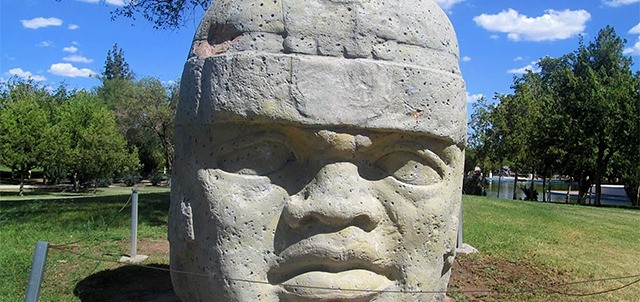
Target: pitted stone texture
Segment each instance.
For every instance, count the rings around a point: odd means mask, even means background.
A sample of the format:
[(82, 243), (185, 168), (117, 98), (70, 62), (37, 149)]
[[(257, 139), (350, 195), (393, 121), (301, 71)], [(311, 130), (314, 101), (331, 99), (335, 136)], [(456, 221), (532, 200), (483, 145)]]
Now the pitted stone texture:
[(453, 259), (461, 192), (466, 115), (464, 83), (459, 73), (456, 37), (445, 14), (432, 1), (328, 0), (294, 1), (263, 1), (215, 0), (198, 29), (182, 78), (176, 125), (176, 154), (172, 182), (169, 230), (172, 269), (190, 273), (172, 272), (173, 288), (183, 301), (443, 301)]
[[(312, 0), (308, 1), (274, 0), (257, 1), (237, 0), (215, 1), (207, 12), (194, 40), (208, 43), (195, 43), (189, 56), (205, 57), (229, 52), (256, 51), (274, 53), (292, 53), (350, 58), (372, 58), (397, 62), (413, 63), (418, 66), (459, 74), (457, 40), (451, 24), (440, 8), (431, 0), (394, 1), (374, 0)], [(439, 59), (425, 62), (415, 56), (418, 47), (424, 53)], [(221, 50), (218, 46), (226, 43), (229, 45)], [(383, 54), (393, 52), (393, 56)]]
[[(187, 83), (201, 82), (206, 85), (201, 104), (196, 100), (185, 105), (184, 111), (202, 108), (210, 113), (197, 119), (178, 119), (184, 122), (212, 123), (232, 121), (236, 116), (241, 118), (259, 116), (309, 124), (361, 124), (382, 129), (405, 129), (409, 131), (431, 133), (463, 145), (466, 135), (466, 96), (458, 65), (458, 47), (454, 32), (446, 16), (433, 1), (377, 1), (373, 0), (251, 1), (214, 1), (197, 32), (184, 75)], [(318, 117), (319, 112), (308, 112), (318, 105), (344, 112), (334, 118)], [(380, 104), (373, 107), (366, 99), (373, 99)], [(324, 85), (333, 89), (317, 89)], [(195, 111), (183, 114), (195, 115)], [(368, 112), (360, 115), (363, 108)], [(253, 103), (247, 108), (249, 99)]]
[(288, 121), (310, 125), (343, 125), (352, 124), (381, 129), (393, 129), (415, 132), (425, 132), (460, 143), (465, 140), (466, 118), (464, 83), (460, 78), (452, 78), (423, 69), (371, 60), (338, 60), (320, 57), (244, 53), (231, 56), (220, 56), (188, 62), (184, 77), (185, 81), (191, 78), (193, 70), (198, 70), (193, 80), (202, 85), (202, 96), (198, 101), (180, 104), (178, 114), (192, 117), (178, 120), (182, 123), (206, 124), (232, 121), (238, 118), (245, 118)]

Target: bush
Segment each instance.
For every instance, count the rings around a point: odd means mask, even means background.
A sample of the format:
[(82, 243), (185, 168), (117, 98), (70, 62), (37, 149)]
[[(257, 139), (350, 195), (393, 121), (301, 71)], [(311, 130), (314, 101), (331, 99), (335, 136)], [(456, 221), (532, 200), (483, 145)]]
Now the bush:
[(133, 186), (140, 182), (140, 177), (138, 174), (132, 173), (133, 174), (128, 174), (124, 175), (123, 179), (122, 179), (126, 186), (132, 187)]
[(153, 172), (150, 177), (150, 181), (153, 186), (159, 186), (166, 178), (164, 173), (158, 172)]
[(474, 174), (473, 176), (465, 178), (463, 184), (463, 194), (469, 195), (486, 196), (487, 194), (485, 189), (486, 183), (486, 179), (479, 174)]

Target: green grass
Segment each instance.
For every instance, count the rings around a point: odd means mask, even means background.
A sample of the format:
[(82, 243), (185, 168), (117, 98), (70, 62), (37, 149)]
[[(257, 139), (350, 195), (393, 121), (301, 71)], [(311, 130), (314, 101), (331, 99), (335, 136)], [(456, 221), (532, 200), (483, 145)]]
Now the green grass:
[[(464, 196), (464, 241), (484, 253), (497, 258), (517, 263), (530, 264), (558, 272), (568, 272), (575, 281), (603, 278), (636, 275), (640, 275), (640, 211), (631, 209), (585, 207), (577, 205), (553, 204), (495, 199), (486, 197)], [(640, 284), (636, 283), (628, 288), (607, 294), (587, 297), (584, 301), (640, 301)], [(621, 286), (639, 278), (616, 281), (589, 283), (564, 289), (579, 293), (601, 291)]]
[[(118, 260), (120, 255), (129, 253), (130, 206), (118, 213), (131, 195), (131, 188), (101, 188), (97, 193), (71, 194), (74, 196), (61, 196), (57, 193), (19, 197), (13, 196), (0, 196), (0, 281), (0, 301), (20, 301), (24, 300), (35, 245), (36, 241), (46, 241), (52, 244), (61, 244), (80, 241), (67, 246), (68, 250), (49, 248), (45, 277), (43, 282), (40, 301), (78, 301), (73, 292), (77, 283), (93, 274), (109, 268), (118, 267), (115, 263), (91, 261), (78, 257), (75, 253), (89, 255), (110, 260)], [(140, 189), (139, 200), (139, 224), (138, 239), (143, 240), (150, 238), (165, 241), (169, 196), (167, 188), (144, 187)], [(167, 263), (166, 256), (150, 255), (149, 263)]]
[[(480, 250), (483, 255), (569, 275), (571, 280), (579, 280), (640, 274), (640, 210), (589, 207), (491, 199), (493, 198), (464, 196), (464, 241)], [(88, 193), (80, 194), (70, 193), (30, 192), (23, 198), (5, 192), (0, 197), (0, 293), (0, 301), (20, 301), (24, 299), (35, 244), (38, 240), (59, 243), (78, 242), (67, 246), (68, 250), (50, 248), (40, 301), (80, 301), (74, 292), (81, 283), (109, 271), (114, 283), (121, 279), (117, 274), (125, 270), (107, 271), (120, 267), (116, 263), (92, 261), (78, 256), (74, 252), (112, 261), (129, 252), (129, 207), (117, 215), (131, 193), (131, 188), (98, 189), (97, 194)], [(166, 226), (169, 203), (168, 189), (143, 187), (140, 194), (139, 241), (166, 243)], [(564, 301), (640, 301), (640, 285), (636, 284), (625, 289), (606, 294), (581, 298), (562, 297)], [(606, 290), (633, 280), (588, 283), (563, 289), (578, 292)], [(145, 264), (168, 264), (168, 257), (162, 252), (149, 251), (150, 258)], [(518, 296), (508, 296), (505, 301), (518, 301)]]

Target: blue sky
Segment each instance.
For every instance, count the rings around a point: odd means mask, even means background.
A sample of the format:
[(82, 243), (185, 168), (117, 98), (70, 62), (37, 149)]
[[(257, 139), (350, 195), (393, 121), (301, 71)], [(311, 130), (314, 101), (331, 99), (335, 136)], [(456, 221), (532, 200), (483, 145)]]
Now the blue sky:
[[(71, 88), (90, 88), (101, 83), (90, 75), (101, 72), (108, 52), (116, 42), (124, 51), (125, 58), (137, 77), (154, 76), (165, 82), (173, 81), (179, 78), (195, 30), (203, 11), (196, 11), (185, 27), (178, 30), (158, 30), (140, 17), (136, 21), (121, 17), (112, 22), (110, 12), (128, 0), (0, 0), (0, 79), (6, 80), (12, 76), (30, 77), (48, 86), (56, 86), (63, 81)], [(535, 61), (544, 56), (556, 57), (577, 49), (580, 35), (590, 42), (605, 25), (612, 25), (620, 36), (627, 39), (626, 53), (634, 59), (633, 71), (640, 69), (640, 0), (538, 0), (534, 1), (478, 0), (437, 0), (452, 21), (460, 43), (461, 67), (467, 86), (469, 103), (482, 94), (490, 98), (496, 93), (508, 93), (514, 76), (535, 65)]]

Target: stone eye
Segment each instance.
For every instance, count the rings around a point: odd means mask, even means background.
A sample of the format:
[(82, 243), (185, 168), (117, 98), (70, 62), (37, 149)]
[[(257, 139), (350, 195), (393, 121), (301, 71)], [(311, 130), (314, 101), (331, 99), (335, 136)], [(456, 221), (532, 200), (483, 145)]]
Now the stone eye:
[(218, 157), (218, 167), (226, 172), (247, 175), (266, 176), (281, 169), (290, 162), (295, 161), (295, 156), (291, 149), (283, 144), (271, 141), (263, 141), (252, 144), (242, 146), (222, 155)]
[(399, 181), (407, 184), (423, 186), (439, 183), (442, 179), (442, 177), (440, 169), (428, 159), (413, 152), (397, 151), (386, 155), (377, 160), (376, 165), (381, 169), (394, 178)]

